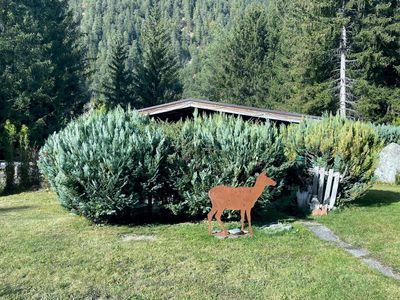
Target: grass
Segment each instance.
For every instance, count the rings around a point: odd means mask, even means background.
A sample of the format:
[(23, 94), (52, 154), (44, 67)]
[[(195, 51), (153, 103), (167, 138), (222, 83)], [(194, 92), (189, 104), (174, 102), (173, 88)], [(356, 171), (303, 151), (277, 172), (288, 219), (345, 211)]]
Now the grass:
[[(222, 240), (207, 235), (206, 222), (145, 226), (94, 226), (83, 218), (71, 214), (60, 208), (54, 194), (43, 191), (0, 197), (0, 299), (62, 299), (66, 298), (89, 299), (293, 299), (400, 299), (400, 284), (368, 268), (345, 252), (317, 239), (299, 224), (294, 224), (295, 230), (285, 234), (269, 236), (263, 233), (261, 229), (255, 228), (255, 237)], [(137, 241), (123, 242), (120, 237), (125, 234), (151, 234), (157, 237), (157, 241)], [(351, 209), (377, 210), (371, 206)], [(326, 222), (336, 223), (331, 217)], [(342, 218), (341, 214), (337, 214), (338, 221)], [(375, 220), (365, 220), (371, 223)], [(349, 214), (344, 210), (343, 215)], [(229, 225), (236, 226), (236, 222)]]
[(392, 266), (400, 272), (400, 186), (388, 185), (376, 185), (367, 195), (356, 202), (350, 207), (336, 213), (331, 214), (326, 218), (317, 219), (326, 225), (339, 235), (346, 241), (354, 245), (363, 247), (369, 250), (375, 257)]

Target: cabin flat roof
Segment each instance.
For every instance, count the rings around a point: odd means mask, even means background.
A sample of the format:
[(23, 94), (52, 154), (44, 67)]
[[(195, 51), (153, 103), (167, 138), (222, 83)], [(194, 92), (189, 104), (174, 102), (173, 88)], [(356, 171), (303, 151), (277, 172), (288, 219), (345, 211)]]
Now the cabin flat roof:
[(308, 118), (318, 120), (320, 117), (288, 112), (239, 105), (220, 102), (208, 101), (210, 100), (188, 98), (181, 100), (144, 108), (138, 110), (141, 114), (145, 114), (151, 116), (166, 118), (173, 116), (176, 120), (180, 115), (183, 117), (195, 109), (198, 109), (199, 111), (218, 112), (237, 115), (257, 119), (265, 119), (290, 123), (300, 123), (303, 119)]

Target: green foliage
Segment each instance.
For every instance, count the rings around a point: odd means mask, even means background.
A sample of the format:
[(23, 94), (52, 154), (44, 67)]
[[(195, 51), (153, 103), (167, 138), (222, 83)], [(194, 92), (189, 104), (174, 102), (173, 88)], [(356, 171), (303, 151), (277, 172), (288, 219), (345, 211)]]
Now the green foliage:
[(85, 73), (85, 52), (81, 44), (80, 34), (69, 10), (67, 0), (49, 0), (36, 2), (28, 1), (2, 0), (0, 4), (0, 71), (0, 127), (4, 124), (5, 119), (9, 119), (18, 127), (25, 123), (30, 129), (32, 141), (41, 144), (48, 134), (66, 124), (74, 114), (80, 113), (86, 100)]
[(112, 56), (112, 60), (108, 65), (109, 79), (107, 82), (103, 82), (102, 89), (102, 93), (105, 98), (105, 105), (108, 109), (113, 108), (119, 105), (126, 107), (130, 104), (134, 107), (140, 106), (136, 103), (133, 103), (132, 84), (132, 78), (131, 73), (127, 70), (126, 66), (128, 55), (125, 45), (119, 41), (115, 44)]
[(142, 29), (140, 41), (140, 46), (141, 54), (135, 68), (134, 75), (134, 86), (135, 94), (141, 102), (141, 105), (146, 107), (180, 99), (182, 89), (178, 73), (179, 65), (174, 53), (169, 34), (167, 28), (167, 24), (162, 17), (159, 7), (156, 6), (151, 9)]
[(71, 123), (62, 131), (50, 137), (40, 152), (39, 167), (60, 199), (62, 206), (85, 216), (95, 222), (120, 222), (124, 220), (134, 220), (134, 214), (140, 207), (146, 205), (151, 215), (153, 204), (181, 217), (199, 217), (209, 210), (210, 204), (207, 193), (210, 188), (219, 184), (253, 186), (257, 173), (266, 170), (268, 175), (278, 182), (277, 186), (265, 192), (259, 204), (263, 205), (280, 194), (285, 183), (285, 177), (289, 166), (284, 155), (284, 146), (276, 128), (270, 124), (256, 124), (247, 122), (239, 118), (218, 115), (201, 117), (196, 115), (195, 119), (175, 124), (158, 123), (129, 110), (125, 112), (119, 108), (107, 113), (96, 112), (82, 117)]
[(266, 106), (265, 100), (268, 94), (268, 79), (270, 76), (270, 50), (266, 11), (264, 6), (257, 4), (247, 8), (242, 18), (240, 18), (232, 29), (226, 33), (227, 37), (218, 38), (215, 42), (216, 46), (214, 46), (209, 54), (207, 65), (210, 69), (208, 72), (210, 76), (208, 90), (205, 95), (214, 100), (246, 105), (261, 106)]
[(25, 189), (29, 187), (31, 182), (30, 181), (30, 154), (29, 135), (29, 131), (27, 126), (26, 125), (22, 125), (22, 126), (19, 133), (19, 142), (20, 162), (21, 164), (19, 173), (20, 179), (19, 186)]
[(400, 92), (400, 83), (399, 79), (400, 71), (400, 42), (399, 2), (396, 0), (373, 0), (363, 1), (349, 0), (346, 7), (353, 12), (352, 22), (352, 51), (350, 59), (355, 59), (355, 64), (352, 68), (354, 78), (358, 79), (355, 92), (360, 98), (357, 108), (362, 117), (372, 121), (385, 122), (391, 122), (394, 118), (400, 114), (400, 106), (399, 102)]
[(271, 0), (268, 6), (268, 22), (271, 33), (271, 46), (273, 53), (271, 57), (272, 61), (271, 78), (268, 83), (269, 89), (268, 102), (275, 107), (289, 111), (320, 115), (326, 111), (335, 112), (338, 106), (338, 99), (334, 97), (334, 84), (331, 80), (338, 65), (334, 50), (338, 48), (342, 18), (337, 15), (341, 7), (341, 1), (331, 0), (296, 0), (292, 1), (276, 0)]
[(400, 126), (388, 125), (377, 125), (371, 124), (376, 131), (379, 137), (383, 140), (385, 146), (386, 145), (391, 143), (395, 143), (400, 144)]
[(15, 142), (17, 131), (15, 125), (8, 120), (6, 120), (4, 127), (4, 154), (6, 165), (5, 173), (6, 177), (6, 182), (4, 190), (5, 193), (10, 193), (14, 191), (15, 187), (15, 171), (14, 167), (15, 153)]
[(70, 6), (84, 33), (82, 44), (88, 46), (88, 54), (94, 73), (90, 81), (92, 90), (99, 90), (102, 82), (107, 75), (107, 65), (111, 59), (111, 46), (115, 37), (120, 37), (127, 46), (129, 55), (128, 59), (131, 71), (135, 65), (141, 45), (140, 41), (144, 25), (144, 20), (148, 18), (148, 13), (152, 6), (156, 5), (160, 7), (162, 18), (165, 22), (170, 39), (171, 50), (178, 55), (178, 60), (183, 64), (187, 63), (196, 58), (198, 50), (213, 40), (212, 33), (217, 26), (230, 26), (231, 20), (240, 16), (249, 3), (258, 2), (260, 0), (215, 0), (211, 2), (207, 0), (188, 1), (184, 0), (162, 0), (158, 1), (146, 0), (98, 0), (94, 1), (76, 0), (69, 0)]
[(164, 196), (162, 175), (164, 164), (169, 147), (160, 129), (150, 125), (149, 120), (140, 116), (134, 111), (124, 111), (119, 108), (106, 114), (95, 112), (89, 115), (85, 115), (68, 125), (65, 129), (49, 138), (40, 152), (39, 166), (41, 171), (57, 194), (62, 206), (86, 217), (95, 222), (121, 221), (131, 217), (139, 205), (149, 204), (149, 211), (153, 202)]
[(365, 123), (352, 121), (338, 117), (334, 117), (325, 117), (319, 121), (315, 121), (308, 119), (298, 125), (291, 125), (285, 130), (286, 150), (288, 157), (293, 160), (299, 155), (306, 158), (305, 163), (307, 167), (319, 166), (333, 169), (340, 172), (344, 177), (339, 186), (339, 205), (347, 201), (351, 201), (359, 197), (366, 192), (371, 183), (371, 180), (378, 161), (378, 154), (382, 147), (382, 143), (372, 127)]
[(286, 172), (289, 166), (286, 162), (283, 143), (277, 129), (269, 123), (257, 124), (245, 121), (239, 118), (223, 115), (201, 116), (195, 115), (194, 120), (188, 120), (182, 123), (171, 125), (167, 132), (171, 139), (174, 147), (173, 168), (169, 176), (173, 186), (178, 195), (170, 198), (166, 206), (175, 214), (190, 215), (194, 216), (201, 215), (209, 211), (210, 203), (207, 193), (211, 187), (222, 184), (232, 186), (252, 186), (255, 181), (256, 174), (266, 170), (268, 175), (279, 183), (275, 188), (267, 188), (262, 197), (256, 204), (262, 205), (275, 198), (280, 194), (285, 183)]

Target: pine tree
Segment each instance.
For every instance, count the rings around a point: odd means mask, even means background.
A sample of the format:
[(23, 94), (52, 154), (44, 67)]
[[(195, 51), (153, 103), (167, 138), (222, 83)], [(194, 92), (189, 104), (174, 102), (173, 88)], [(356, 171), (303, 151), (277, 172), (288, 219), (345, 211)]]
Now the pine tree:
[[(0, 74), (0, 102), (5, 105), (1, 109), (10, 120), (18, 127), (25, 123), (31, 130), (31, 137), (34, 142), (42, 143), (48, 134), (59, 129), (64, 125), (75, 115), (81, 112), (84, 104), (87, 100), (85, 81), (85, 52), (80, 43), (80, 34), (69, 10), (67, 0), (50, 0), (34, 2), (28, 1), (5, 0), (0, 2), (0, 66), (2, 70)], [(3, 113), (0, 118), (0, 122), (4, 122)]]
[(102, 87), (102, 92), (105, 98), (105, 106), (108, 108), (112, 108), (120, 105), (123, 107), (127, 107), (129, 103), (135, 108), (141, 105), (133, 102), (132, 87), (131, 88), (132, 81), (132, 77), (126, 66), (128, 55), (126, 46), (120, 41), (115, 44), (112, 56), (112, 60), (108, 66), (109, 78), (109, 82), (103, 82)]
[(337, 65), (336, 61), (338, 57), (334, 50), (338, 48), (341, 28), (338, 23), (337, 13), (340, 6), (340, 1), (332, 0), (296, 0), (288, 2), (281, 0), (272, 0), (269, 9), (270, 27), (277, 29), (273, 37), (273, 46), (274, 50), (269, 95), (270, 102), (275, 102), (275, 107), (283, 110), (319, 115), (326, 111), (336, 112), (339, 102), (334, 92), (333, 72)]
[(50, 61), (46, 56), (46, 51), (50, 46), (50, 41), (46, 41), (39, 27), (39, 23), (28, 6), (19, 1), (9, 0), (0, 1), (0, 70), (0, 113), (0, 127), (4, 124), (6, 119), (10, 119), (17, 126), (24, 122), (31, 125), (37, 129), (40, 125), (36, 122), (40, 120), (49, 104), (53, 101), (52, 92), (54, 85), (54, 81), (51, 75), (53, 68)]
[(172, 44), (165, 20), (161, 17), (161, 13), (159, 7), (153, 7), (150, 11), (148, 17), (143, 26), (142, 31), (142, 35), (140, 39), (140, 45), (141, 53), (134, 72), (134, 87), (135, 93), (143, 106), (150, 106), (176, 100), (180, 98), (182, 91), (182, 87), (179, 78), (179, 67), (176, 56), (172, 50)]
[(211, 53), (211, 61), (208, 63), (211, 69), (210, 73), (211, 77), (209, 80), (211, 94), (207, 95), (214, 100), (247, 105), (270, 107), (269, 103), (265, 103), (268, 93), (268, 81), (270, 73), (269, 62), (269, 35), (267, 25), (267, 21), (265, 8), (260, 5), (251, 5), (245, 12), (242, 18), (239, 19), (237, 23), (228, 33), (228, 37), (221, 41), (217, 41), (218, 45)]
[(358, 98), (357, 109), (363, 119), (381, 122), (391, 122), (400, 115), (400, 26), (399, 17), (400, 11), (399, 2), (395, 0), (365, 0), (361, 1), (349, 0), (346, 7), (347, 10), (352, 13), (352, 48), (351, 59), (356, 60), (351, 71), (352, 77), (356, 79), (354, 86), (354, 92)]
[(69, 9), (67, 0), (47, 0), (37, 4), (33, 4), (33, 13), (37, 16), (46, 40), (50, 41), (50, 47), (48, 50), (47, 55), (54, 67), (52, 74), (54, 81), (54, 100), (46, 116), (48, 128), (43, 138), (53, 131), (57, 130), (68, 123), (74, 117), (82, 112), (84, 104), (88, 101), (88, 97), (86, 83), (86, 49), (81, 43), (81, 34), (78, 28), (78, 24), (73, 20), (73, 16)]

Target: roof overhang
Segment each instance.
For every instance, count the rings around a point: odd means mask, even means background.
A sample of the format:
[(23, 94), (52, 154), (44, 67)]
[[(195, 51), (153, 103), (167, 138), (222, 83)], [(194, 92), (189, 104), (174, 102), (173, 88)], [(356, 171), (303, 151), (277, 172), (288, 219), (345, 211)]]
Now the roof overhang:
[(154, 106), (137, 110), (142, 114), (156, 117), (167, 120), (167, 119), (174, 120), (181, 119), (193, 114), (193, 110), (197, 109), (200, 111), (211, 112), (209, 113), (218, 112), (236, 115), (244, 117), (247, 119), (270, 120), (288, 123), (299, 123), (306, 118), (318, 120), (320, 117), (299, 114), (273, 110), (224, 103), (220, 102), (216, 102), (200, 99), (194, 99), (190, 98)]

